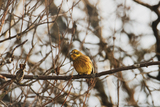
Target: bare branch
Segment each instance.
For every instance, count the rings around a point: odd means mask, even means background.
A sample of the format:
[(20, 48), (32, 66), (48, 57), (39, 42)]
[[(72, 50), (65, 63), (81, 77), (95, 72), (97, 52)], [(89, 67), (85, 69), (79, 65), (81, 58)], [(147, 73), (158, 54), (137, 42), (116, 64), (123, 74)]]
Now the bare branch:
[[(40, 76), (36, 75), (24, 75), (24, 78), (22, 79), (30, 79), (45, 80), (69, 80), (72, 76), (72, 79), (88, 78), (98, 77), (103, 76), (109, 74), (111, 74), (126, 70), (136, 69), (142, 67), (146, 67), (154, 65), (160, 65), (160, 61), (156, 61), (158, 62), (146, 62), (138, 64), (136, 64), (129, 66), (117, 68), (112, 70), (104, 71), (103, 71), (99, 73), (97, 73), (93, 75), (94, 74), (88, 75), (81, 75), (65, 76), (55, 76), (39, 75)], [(1, 72), (0, 76), (1, 75), (7, 78), (11, 78), (13, 79), (17, 76), (10, 74), (2, 74)]]

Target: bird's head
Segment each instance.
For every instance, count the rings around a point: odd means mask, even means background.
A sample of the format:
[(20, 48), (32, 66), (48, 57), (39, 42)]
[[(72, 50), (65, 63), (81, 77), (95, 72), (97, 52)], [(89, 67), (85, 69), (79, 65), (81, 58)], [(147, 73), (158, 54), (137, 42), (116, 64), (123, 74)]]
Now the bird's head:
[(71, 51), (70, 56), (73, 61), (75, 60), (82, 55), (83, 55), (81, 52), (75, 49)]

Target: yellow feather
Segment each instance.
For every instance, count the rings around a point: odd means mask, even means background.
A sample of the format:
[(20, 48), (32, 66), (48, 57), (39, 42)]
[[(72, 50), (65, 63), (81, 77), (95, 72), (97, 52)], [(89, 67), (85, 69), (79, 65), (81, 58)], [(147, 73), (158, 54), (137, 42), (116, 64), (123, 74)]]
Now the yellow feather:
[(83, 54), (79, 51), (75, 49), (73, 51), (72, 49), (70, 56), (73, 61), (73, 65), (75, 69), (78, 73), (80, 75), (87, 74), (87, 75), (92, 73), (92, 70), (94, 73), (93, 69), (94, 71), (93, 65), (89, 57)]

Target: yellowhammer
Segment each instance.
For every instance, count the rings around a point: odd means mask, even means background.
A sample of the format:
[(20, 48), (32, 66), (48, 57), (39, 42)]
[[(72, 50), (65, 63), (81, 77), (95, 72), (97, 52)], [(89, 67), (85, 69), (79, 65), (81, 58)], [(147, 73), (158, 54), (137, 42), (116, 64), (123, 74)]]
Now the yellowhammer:
[(94, 68), (92, 63), (89, 57), (83, 54), (79, 51), (75, 49), (71, 51), (70, 56), (73, 61), (73, 65), (75, 69), (78, 73), (79, 75), (88, 74), (86, 75), (93, 73), (94, 72)]

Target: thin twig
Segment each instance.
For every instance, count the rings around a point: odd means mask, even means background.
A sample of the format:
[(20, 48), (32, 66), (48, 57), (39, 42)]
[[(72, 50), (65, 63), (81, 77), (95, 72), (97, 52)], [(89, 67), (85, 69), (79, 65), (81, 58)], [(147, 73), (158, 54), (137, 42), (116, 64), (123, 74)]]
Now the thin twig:
[(65, 103), (67, 99), (70, 94), (71, 90), (73, 87), (72, 85), (71, 87), (68, 94), (67, 95), (67, 96), (64, 101), (61, 107), (63, 107), (63, 106)]
[(43, 107), (52, 102), (61, 94), (66, 87), (66, 85), (67, 87), (70, 81), (71, 81), (72, 77), (71, 77), (65, 86), (58, 95), (57, 95), (52, 99), (41, 106)]

